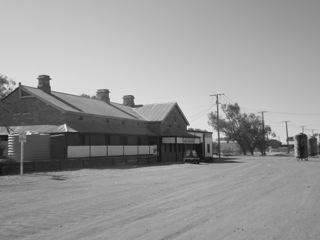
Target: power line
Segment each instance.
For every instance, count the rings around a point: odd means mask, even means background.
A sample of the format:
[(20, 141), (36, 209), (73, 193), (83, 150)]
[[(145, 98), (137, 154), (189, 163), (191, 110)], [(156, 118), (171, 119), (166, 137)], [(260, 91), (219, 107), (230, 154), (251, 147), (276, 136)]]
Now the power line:
[(297, 113), (281, 112), (277, 112), (269, 111), (269, 113), (283, 114), (286, 115), (295, 115), (310, 116), (320, 116), (320, 113)]
[(212, 103), (207, 103), (209, 104), (198, 106), (196, 106), (188, 108), (184, 108), (184, 110), (190, 110), (199, 108), (206, 107), (210, 106), (211, 108), (210, 104)]
[(200, 117), (204, 116), (205, 113), (209, 113), (208, 112), (211, 108), (213, 106), (208, 106), (208, 107), (200, 112), (198, 112), (194, 114), (189, 117), (190, 121), (197, 119)]
[[(269, 113), (282, 114), (287, 115), (285, 114), (290, 115), (300, 115), (304, 116), (302, 115), (310, 116), (314, 115), (315, 116), (320, 116), (320, 113), (300, 113), (286, 112), (270, 111), (267, 112)], [(241, 106), (240, 105), (241, 109), (245, 109), (251, 111), (257, 112), (261, 112), (261, 110), (256, 109), (248, 108)], [(234, 101), (229, 97), (225, 95), (223, 97), (227, 99), (234, 104), (237, 102)]]

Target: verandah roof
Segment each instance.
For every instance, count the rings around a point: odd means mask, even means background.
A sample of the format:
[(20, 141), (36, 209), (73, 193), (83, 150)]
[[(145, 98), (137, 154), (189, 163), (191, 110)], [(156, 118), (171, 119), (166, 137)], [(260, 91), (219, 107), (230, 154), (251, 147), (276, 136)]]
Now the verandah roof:
[[(140, 135), (159, 136), (159, 135), (146, 128), (135, 128), (128, 126), (113, 126), (111, 127), (104, 124), (95, 123), (93, 124), (89, 123), (77, 122), (67, 122), (69, 123), (58, 125), (37, 125), (15, 126), (10, 126), (10, 133), (22, 133), (27, 131), (41, 133), (65, 133), (69, 132), (92, 133), (102, 133), (109, 134), (130, 135)], [(0, 127), (0, 135), (8, 135), (7, 129), (4, 127)]]

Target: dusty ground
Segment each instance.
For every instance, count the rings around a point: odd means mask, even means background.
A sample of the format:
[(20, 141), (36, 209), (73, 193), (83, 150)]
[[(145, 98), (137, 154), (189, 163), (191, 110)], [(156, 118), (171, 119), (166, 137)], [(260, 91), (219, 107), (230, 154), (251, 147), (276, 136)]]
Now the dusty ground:
[(81, 171), (30, 174), (22, 176), (0, 176), (0, 239), (60, 239), (220, 239), (253, 240), (262, 239), (295, 239), (299, 240), (310, 239), (320, 239), (320, 158), (313, 158), (308, 162), (298, 162), (292, 157), (250, 157), (226, 160), (220, 163), (195, 165), (185, 164), (145, 167), (126, 169), (80, 170)]

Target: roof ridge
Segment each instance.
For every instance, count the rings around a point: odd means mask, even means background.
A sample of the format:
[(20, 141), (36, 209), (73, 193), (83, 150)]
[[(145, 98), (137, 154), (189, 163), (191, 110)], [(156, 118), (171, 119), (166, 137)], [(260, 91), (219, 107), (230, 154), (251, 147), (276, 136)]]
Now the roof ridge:
[[(112, 106), (122, 112), (129, 115), (130, 116), (136, 119), (137, 119), (137, 117), (131, 114), (126, 111), (125, 111), (122, 109), (114, 105), (114, 102), (113, 104), (109, 104)], [(128, 107), (126, 106), (125, 106), (121, 104), (121, 106)], [(119, 103), (115, 103), (115, 104), (119, 104), (120, 105)]]
[(58, 100), (71, 107), (79, 111), (79, 112), (83, 112), (84, 111), (80, 109), (66, 101), (53, 94), (48, 94), (50, 95)]
[(143, 104), (142, 108), (144, 106), (150, 105), (154, 105), (167, 104), (175, 104), (178, 102), (163, 102), (161, 103), (155, 103)]
[(143, 118), (148, 121), (149, 121), (151, 120), (147, 118), (141, 114), (134, 108), (132, 108), (133, 110), (134, 111)]
[[(56, 108), (61, 109), (66, 111), (66, 110), (59, 106), (58, 106), (50, 101), (40, 96), (38, 96), (40, 95), (29, 90), (29, 88), (36, 90), (38, 90), (42, 92), (59, 101), (67, 106), (71, 108), (75, 111), (79, 111), (79, 109), (74, 106), (69, 104), (64, 101), (62, 101), (58, 98), (52, 94), (49, 94), (44, 92), (38, 88), (28, 86), (24, 85), (20, 85), (21, 89), (22, 91), (22, 89), (26, 91), (37, 98), (40, 99), (45, 102), (50, 104), (52, 106)], [(81, 109), (80, 111), (82, 112)]]

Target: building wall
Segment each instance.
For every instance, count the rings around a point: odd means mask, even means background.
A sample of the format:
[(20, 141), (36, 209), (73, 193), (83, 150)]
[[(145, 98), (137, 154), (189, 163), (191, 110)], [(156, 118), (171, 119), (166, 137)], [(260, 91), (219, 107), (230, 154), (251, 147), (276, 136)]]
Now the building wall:
[(183, 144), (169, 143), (163, 143), (161, 146), (161, 161), (164, 162), (173, 162), (177, 161), (182, 160), (182, 150), (181, 145)]
[(187, 128), (187, 124), (181, 114), (177, 107), (175, 107), (169, 114), (162, 123), (161, 127), (161, 131), (162, 133), (171, 128), (172, 129), (185, 133)]
[(105, 127), (106, 128), (102, 130), (108, 133), (108, 129), (112, 129), (114, 127), (121, 127), (121, 128), (124, 132), (126, 128), (130, 133), (130, 129), (134, 128), (138, 130), (149, 129), (149, 125), (148, 122), (143, 121), (126, 119), (122, 119), (110, 117), (97, 116), (89, 115), (81, 115), (72, 113), (68, 113), (66, 116), (67, 123), (69, 121), (75, 122), (79, 121), (80, 122), (94, 124), (96, 123), (101, 125), (102, 123)]
[(161, 122), (147, 122), (147, 128), (154, 132), (155, 133), (161, 135)]
[(20, 98), (18, 90), (15, 91), (8, 97), (3, 101), (11, 104), (10, 108), (14, 117), (16, 121), (15, 125), (30, 125), (51, 124), (63, 124), (65, 119), (65, 115), (60, 111), (53, 107), (45, 103), (34, 97), (27, 96), (23, 96)]
[(200, 146), (198, 150), (199, 151), (198, 154), (199, 154), (203, 157), (211, 157), (213, 156), (212, 141), (212, 134), (211, 132), (193, 131), (188, 131), (188, 133), (196, 136), (200, 137), (201, 148)]

